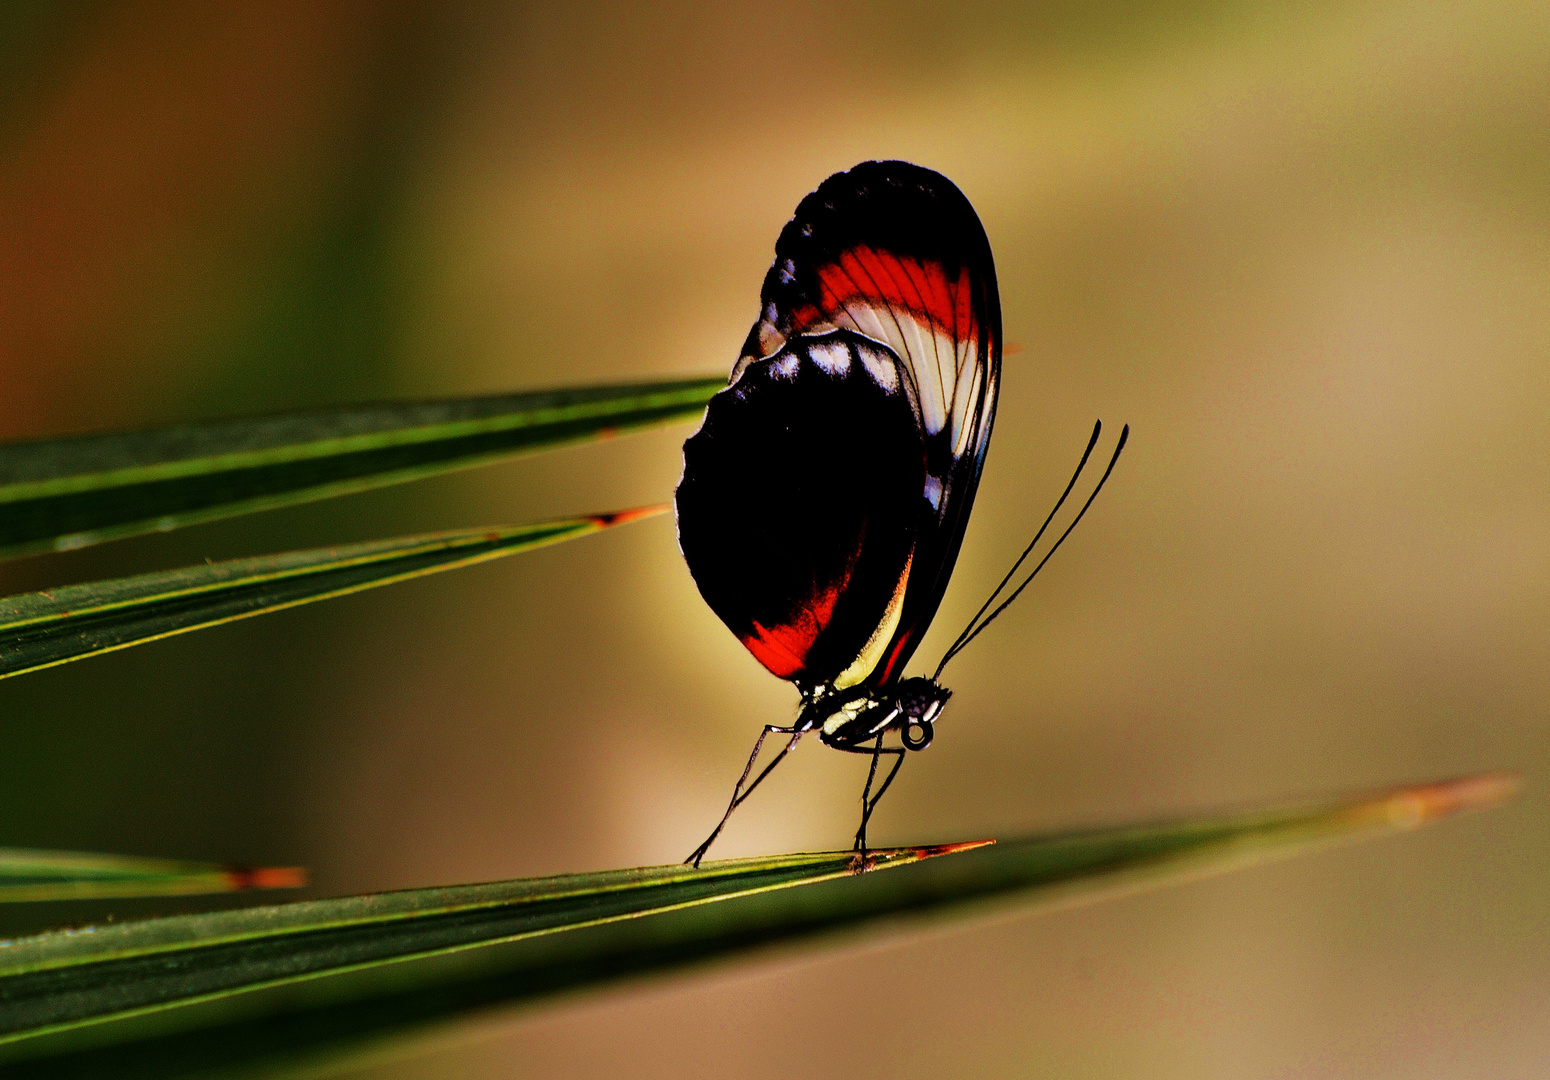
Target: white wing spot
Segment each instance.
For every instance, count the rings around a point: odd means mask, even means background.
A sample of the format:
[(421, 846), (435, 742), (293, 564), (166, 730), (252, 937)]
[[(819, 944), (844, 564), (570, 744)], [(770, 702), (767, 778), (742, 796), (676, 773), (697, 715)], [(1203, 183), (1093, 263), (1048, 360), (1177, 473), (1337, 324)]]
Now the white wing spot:
[(890, 394), (899, 392), (900, 387), (898, 363), (891, 354), (859, 344), (856, 349), (868, 373), (877, 384)]
[(833, 376), (842, 377), (848, 374), (851, 360), (849, 350), (844, 343), (836, 341), (814, 343), (809, 346), (807, 351), (814, 363), (823, 371)]
[(794, 379), (798, 372), (800, 360), (794, 355), (788, 354), (770, 363), (770, 371), (773, 376), (788, 379)]

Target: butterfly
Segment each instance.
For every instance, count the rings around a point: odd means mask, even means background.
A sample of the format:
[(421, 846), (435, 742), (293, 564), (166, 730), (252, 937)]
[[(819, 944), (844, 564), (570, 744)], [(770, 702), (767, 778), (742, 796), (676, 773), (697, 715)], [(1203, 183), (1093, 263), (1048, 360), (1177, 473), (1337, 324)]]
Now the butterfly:
[[(706, 603), (761, 664), (801, 692), (796, 722), (764, 727), (718, 826), (686, 861), (697, 866), (736, 809), (809, 731), (828, 747), (872, 757), (854, 847), (865, 864), (867, 822), (910, 751), (924, 750), (951, 692), (938, 682), (945, 664), (1027, 586), (1025, 580), (995, 611), (985, 614), (1032, 551), (1042, 530), (929, 677), (901, 677), (944, 596), (970, 516), (995, 420), (1002, 356), (1001, 310), (988, 235), (965, 195), (942, 174), (902, 161), (868, 161), (830, 177), (802, 201), (780, 235), (761, 293), (761, 310), (724, 389), (710, 401), (700, 429), (684, 443), (684, 470), (674, 498), (680, 550)], [(790, 737), (773, 759), (749, 782), (767, 737)], [(880, 785), (876, 783), (883, 758), (893, 759)], [(1084, 467), (1102, 426), (1097, 427), (1082, 459)], [(887, 734), (898, 733), (899, 746), (884, 746)]]

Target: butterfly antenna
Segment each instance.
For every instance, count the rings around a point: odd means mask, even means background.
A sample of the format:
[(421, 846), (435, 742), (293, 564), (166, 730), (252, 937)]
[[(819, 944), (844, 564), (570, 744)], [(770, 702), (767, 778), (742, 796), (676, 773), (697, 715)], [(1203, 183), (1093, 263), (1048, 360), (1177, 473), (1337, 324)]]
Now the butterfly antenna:
[(994, 590), (971, 619), (946, 652), (933, 678), (939, 676), (948, 659), (961, 647), (979, 619), (994, 603), (999, 595), (1027, 558), (1039, 541), (1071, 492), (1083, 471), (1100, 436), (1102, 424), (1100, 419), (1095, 424), (1090, 440), (1069, 482), (1037, 533)]
[(981, 621), (980, 616), (990, 605), (1026, 558), (1069, 493), (1087, 460), (1098, 435), (1099, 427), (1095, 427), (1094, 435), (1071, 482), (1039, 532), (989, 599), (944, 656), (932, 678), (937, 679), (948, 662), (960, 652), (1013, 603), (1069, 536), (1104, 487), (1128, 441), (1129, 427), (1127, 423), (1123, 428), (1112, 457), (1098, 483), (1073, 520), (1066, 528), (1051, 548), (1013, 592)]

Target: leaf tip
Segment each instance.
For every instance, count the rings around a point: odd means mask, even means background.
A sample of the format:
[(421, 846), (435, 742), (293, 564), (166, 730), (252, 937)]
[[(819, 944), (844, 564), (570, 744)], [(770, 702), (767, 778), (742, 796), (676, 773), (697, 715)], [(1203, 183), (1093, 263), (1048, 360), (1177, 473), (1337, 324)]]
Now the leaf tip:
[(308, 884), (308, 874), (305, 868), (295, 867), (226, 867), (224, 871), (225, 886), (231, 891), (242, 891), (256, 889), (302, 888)]
[(607, 527), (624, 524), (659, 515), (668, 511), (672, 507), (668, 502), (648, 506), (591, 515), (591, 519), (600, 527)]
[(997, 842), (994, 838), (918, 847), (913, 849), (921, 859), (956, 853), (992, 845)]
[(1456, 813), (1485, 809), (1511, 799), (1520, 789), (1523, 783), (1518, 775), (1504, 772), (1490, 772), (1399, 789), (1378, 800), (1375, 807), (1392, 827), (1403, 829), (1415, 828), (1430, 821)]
[(995, 844), (994, 838), (935, 845), (922, 845), (873, 851), (863, 861), (859, 854), (852, 857), (851, 872), (857, 874), (876, 869), (912, 863), (939, 856), (952, 854)]

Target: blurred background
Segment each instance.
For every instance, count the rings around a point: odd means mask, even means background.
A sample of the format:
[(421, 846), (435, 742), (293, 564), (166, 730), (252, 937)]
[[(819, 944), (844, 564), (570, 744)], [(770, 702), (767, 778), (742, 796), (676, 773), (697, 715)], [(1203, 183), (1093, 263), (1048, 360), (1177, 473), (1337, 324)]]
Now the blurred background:
[[(996, 438), (953, 586), (915, 666), (936, 659), (1043, 517), (1096, 419), (1133, 424), (1132, 445), (1103, 498), (1033, 590), (948, 671), (956, 696), (930, 752), (911, 759), (873, 825), (880, 844), (995, 836), (1507, 768), (1529, 782), (1516, 805), (1411, 835), (1076, 910), (997, 920), (875, 948), (783, 953), (480, 1022), (420, 1057), (351, 1076), (403, 1080), (455, 1077), (1500, 1077), (1538, 1075), (1550, 1054), (1550, 116), (1550, 7), (1537, 0), (1261, 4), (1216, 0), (780, 4), (128, 3), (0, 6), (0, 438), (17, 439), (319, 405), (726, 372), (751, 322), (776, 235), (800, 198), (828, 174), (870, 157), (902, 157), (947, 173), (979, 209), (996, 253), (1009, 343)], [(710, 829), (760, 725), (789, 718), (796, 694), (757, 665), (702, 603), (677, 553), (671, 521), (663, 518), (533, 554), (0, 682), (0, 843), (312, 866), (315, 896), (677, 861)], [(658, 502), (671, 494), (689, 424), (351, 499), (0, 566), (3, 593), (239, 555)], [(736, 817), (720, 856), (848, 845), (865, 761), (805, 746)], [(6, 907), (0, 932), (193, 907), (179, 903)]]

